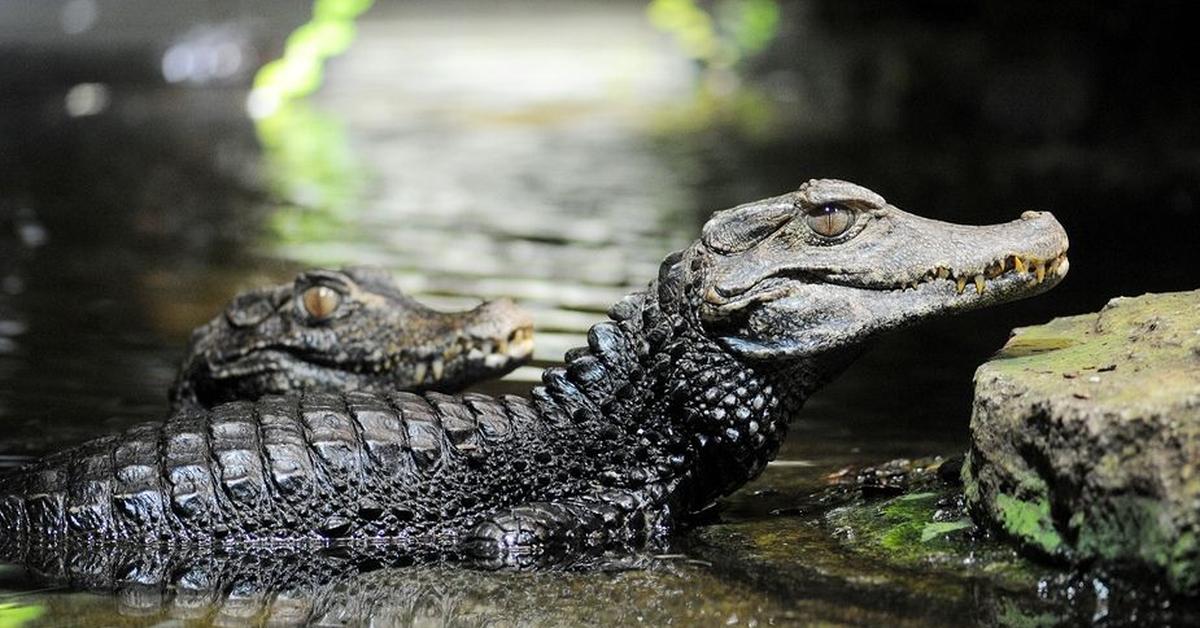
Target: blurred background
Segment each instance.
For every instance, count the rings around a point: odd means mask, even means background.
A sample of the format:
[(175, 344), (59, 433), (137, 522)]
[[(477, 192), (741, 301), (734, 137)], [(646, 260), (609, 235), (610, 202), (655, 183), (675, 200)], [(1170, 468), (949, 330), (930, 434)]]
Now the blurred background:
[[(538, 367), (556, 361), (617, 297), (648, 282), (664, 254), (691, 241), (711, 211), (792, 190), (812, 176), (853, 179), (915, 214), (968, 223), (1002, 222), (1030, 209), (1052, 210), (1071, 234), (1072, 275), (1053, 292), (1033, 300), (927, 325), (890, 338), (808, 406), (782, 457), (831, 469), (846, 462), (959, 451), (965, 447), (973, 368), (999, 347), (1012, 327), (1096, 309), (1112, 296), (1196, 288), (1200, 189), (1200, 85), (1184, 3), (1011, 2), (885, 2), (740, 0), (438, 1), (303, 0), (166, 3), (150, 0), (0, 1), (0, 454), (31, 454), (163, 415), (168, 386), (191, 328), (216, 314), (235, 291), (311, 266), (374, 263), (394, 270), (407, 290), (440, 307), (464, 307), (480, 297), (510, 296), (536, 313)], [(529, 367), (487, 390), (521, 390), (538, 377)]]

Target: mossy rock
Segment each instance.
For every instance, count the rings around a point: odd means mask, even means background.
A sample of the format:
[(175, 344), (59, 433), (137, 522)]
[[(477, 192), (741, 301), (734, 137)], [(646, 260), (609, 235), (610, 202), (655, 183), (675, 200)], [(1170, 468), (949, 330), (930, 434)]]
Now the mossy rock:
[(1044, 325), (1018, 329), (998, 355), (978, 369), (971, 429), (972, 448), (963, 469), (966, 497), (974, 517), (1040, 554), (1073, 564), (1097, 565), (1162, 576), (1177, 593), (1200, 594), (1200, 397), (1200, 291), (1112, 299), (1099, 313), (1055, 319)]

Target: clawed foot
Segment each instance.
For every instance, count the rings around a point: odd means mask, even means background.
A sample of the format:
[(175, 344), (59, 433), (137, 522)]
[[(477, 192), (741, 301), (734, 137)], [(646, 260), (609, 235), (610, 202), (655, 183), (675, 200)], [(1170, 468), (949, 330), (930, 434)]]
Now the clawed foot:
[(609, 491), (604, 493), (571, 498), (556, 502), (534, 502), (496, 513), (476, 525), (459, 547), (463, 557), (485, 568), (500, 569), (522, 569), (592, 565), (608, 553), (628, 553), (662, 545), (671, 527), (669, 508), (659, 508), (648, 514), (645, 496), (625, 491)]
[[(577, 514), (557, 504), (539, 503), (519, 507), (493, 516), (475, 526), (463, 543), (462, 549), (466, 557), (480, 566), (493, 569), (529, 569), (560, 565), (578, 558), (597, 555), (603, 548), (603, 527), (603, 522), (589, 518), (577, 519)], [(590, 526), (592, 534), (587, 533)]]

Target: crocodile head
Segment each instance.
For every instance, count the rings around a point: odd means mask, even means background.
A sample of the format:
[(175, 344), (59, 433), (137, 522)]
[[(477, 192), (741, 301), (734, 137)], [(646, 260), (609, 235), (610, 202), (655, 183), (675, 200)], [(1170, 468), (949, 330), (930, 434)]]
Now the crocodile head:
[(839, 180), (811, 180), (795, 192), (718, 212), (706, 224), (695, 252), (700, 259), (691, 282), (698, 294), (700, 323), (732, 352), (750, 359), (805, 358), (859, 344), (881, 332), (945, 314), (974, 309), (1035, 295), (1054, 287), (1068, 272), (1068, 239), (1061, 225), (1047, 212), (1026, 212), (1012, 222), (986, 226), (967, 226), (923, 218), (898, 209), (873, 191)]
[(508, 300), (488, 301), (469, 311), (437, 312), (403, 293), (386, 271), (358, 266), (340, 271), (312, 270), (299, 274), (291, 284), (249, 290), (236, 296), (221, 315), (194, 331), (185, 361), (170, 395), (174, 404), (197, 403), (207, 406), (232, 399), (253, 399), (262, 395), (304, 389), (343, 390), (455, 390), (479, 380), (502, 376), (527, 360), (532, 353), (532, 317)]

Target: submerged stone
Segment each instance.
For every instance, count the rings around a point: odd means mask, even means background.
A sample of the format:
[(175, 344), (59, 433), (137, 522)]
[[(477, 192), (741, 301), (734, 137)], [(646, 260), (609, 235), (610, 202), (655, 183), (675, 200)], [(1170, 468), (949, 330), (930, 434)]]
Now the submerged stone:
[(977, 370), (970, 451), (963, 470), (966, 497), (974, 517), (1037, 553), (1074, 564), (1103, 566), (1161, 575), (1177, 593), (1200, 594), (1200, 291), (1112, 299), (1099, 313), (1055, 319), (1044, 325), (1018, 329), (998, 355)]

